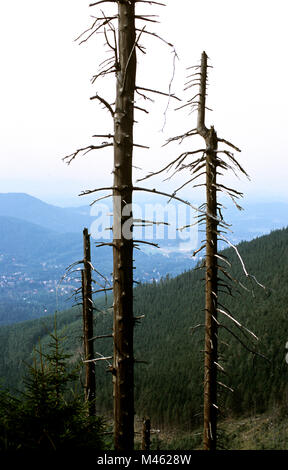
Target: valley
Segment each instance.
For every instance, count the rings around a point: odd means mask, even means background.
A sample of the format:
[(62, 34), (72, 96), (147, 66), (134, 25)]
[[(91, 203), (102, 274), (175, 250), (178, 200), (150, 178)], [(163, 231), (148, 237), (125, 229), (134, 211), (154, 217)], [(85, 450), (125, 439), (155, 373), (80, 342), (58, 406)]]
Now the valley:
[[(236, 290), (232, 297), (221, 293), (221, 301), (237, 321), (253, 332), (254, 336), (241, 332), (235, 322), (225, 316), (220, 315), (219, 342), (219, 362), (223, 371), (219, 373), (219, 381), (224, 385), (219, 388), (220, 421), (228, 425), (230, 420), (236, 424), (241, 416), (241, 421), (278, 410), (281, 416), (275, 425), (285, 419), (287, 411), (287, 364), (285, 360), (285, 346), (288, 337), (287, 304), (288, 229), (282, 229), (248, 242), (242, 242), (237, 247), (245, 263), (247, 269), (265, 288), (245, 276), (240, 262), (234, 250), (230, 248), (222, 252), (232, 264), (231, 276), (240, 279), (245, 289)], [(204, 306), (203, 275), (200, 269), (194, 269), (174, 277), (135, 286), (135, 317), (145, 316), (137, 323), (135, 330), (135, 404), (137, 416), (149, 416), (154, 429), (159, 429), (163, 432), (170, 429), (181, 429), (181, 433), (192, 436), (199, 428), (202, 418), (203, 368), (203, 310)], [(25, 322), (2, 326), (0, 330), (0, 374), (3, 385), (14, 391), (21, 389), (25, 372), (24, 362), (32, 360), (34, 348), (40, 340), (44, 352), (49, 342), (49, 332), (53, 330), (54, 317), (50, 315)], [(74, 308), (57, 314), (58, 335), (64, 336), (65, 350), (73, 355), (72, 363), (81, 365), (82, 335), (81, 308)], [(98, 413), (109, 416), (112, 406), (112, 387), (111, 374), (107, 373), (110, 364), (104, 362), (96, 366), (96, 405)], [(94, 298), (95, 313), (94, 332), (100, 336), (112, 333), (112, 296)], [(95, 341), (95, 352), (108, 358), (112, 351), (112, 341), (106, 338)], [(233, 425), (229, 441), (231, 446), (241, 445), (233, 439)], [(269, 441), (263, 444), (267, 448), (273, 444)], [(260, 447), (260, 429), (258, 438)]]
[[(82, 259), (82, 231), (85, 226), (93, 228), (95, 221), (95, 210), (87, 206), (72, 208), (64, 208), (53, 206), (26, 194), (16, 193), (0, 194), (0, 325), (22, 321), (43, 316), (71, 307), (74, 302), (73, 293), (80, 285), (80, 271), (66, 272), (69, 265)], [(173, 277), (193, 268), (201, 258), (201, 253), (193, 258), (192, 253), (200, 245), (201, 233), (197, 234), (191, 246), (184, 243), (176, 231), (175, 238), (168, 238), (167, 232), (162, 232), (160, 239), (154, 239), (152, 231), (145, 231), (147, 241), (157, 243), (159, 248), (146, 244), (134, 250), (135, 266), (135, 282), (158, 282), (167, 275)], [(239, 218), (239, 211), (232, 207), (228, 209), (227, 219), (232, 225), (233, 233), (229, 234), (230, 240), (236, 244), (243, 240), (250, 240), (288, 224), (288, 209), (284, 203), (273, 203), (263, 206), (255, 204), (248, 205)], [(92, 263), (111, 283), (112, 277), (112, 253), (110, 247), (104, 246), (96, 249), (96, 240), (92, 238)], [(138, 232), (139, 238), (144, 233)], [(145, 201), (140, 201), (143, 206)]]

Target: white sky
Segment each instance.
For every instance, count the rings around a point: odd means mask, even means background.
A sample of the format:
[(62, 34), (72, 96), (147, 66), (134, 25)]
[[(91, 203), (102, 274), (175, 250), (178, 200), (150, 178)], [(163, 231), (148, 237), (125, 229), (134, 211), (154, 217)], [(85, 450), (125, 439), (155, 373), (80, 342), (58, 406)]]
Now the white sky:
[[(110, 89), (102, 80), (93, 86), (90, 81), (100, 61), (106, 58), (103, 37), (99, 36), (80, 46), (73, 39), (91, 24), (90, 15), (96, 15), (98, 8), (88, 8), (89, 2), (81, 0), (15, 0), (0, 2), (1, 73), (0, 99), (1, 105), (1, 161), (0, 192), (25, 192), (55, 204), (85, 204), (91, 200), (76, 197), (83, 190), (112, 184), (112, 151), (94, 152), (82, 157), (68, 167), (60, 158), (78, 148), (94, 143), (93, 134), (110, 132), (112, 128), (111, 117), (95, 102), (88, 99), (97, 91), (110, 102), (114, 102), (114, 82), (109, 82)], [(248, 199), (288, 201), (287, 177), (288, 173), (287, 151), (288, 147), (287, 118), (288, 101), (287, 30), (288, 5), (286, 0), (207, 0), (203, 1), (183, 0), (168, 0), (165, 8), (152, 8), (147, 5), (137, 6), (138, 13), (160, 13), (161, 24), (148, 27), (174, 44), (179, 57), (172, 89), (178, 96), (189, 98), (195, 88), (184, 96), (183, 91), (187, 67), (199, 63), (202, 50), (206, 51), (214, 68), (210, 69), (207, 105), (214, 110), (207, 114), (207, 126), (214, 124), (218, 135), (231, 141), (242, 149), (239, 160), (251, 177), (250, 183), (227, 176), (226, 183), (244, 191)], [(161, 98), (149, 107), (150, 115), (138, 112), (136, 119), (144, 125), (135, 129), (136, 142), (151, 146), (151, 151), (137, 150), (134, 164), (143, 168), (143, 172), (136, 171), (139, 177), (168, 163), (181, 149), (175, 147), (159, 149), (166, 138), (195, 127), (196, 114), (189, 115), (174, 110), (176, 103), (170, 102), (165, 131), (161, 132), (167, 100)], [(164, 44), (154, 39), (152, 43), (143, 37), (141, 44), (147, 44), (147, 57), (139, 54), (138, 84), (167, 91), (172, 73), (172, 53)], [(190, 140), (190, 149), (197, 149), (198, 141)], [(155, 187), (157, 179), (146, 182), (147, 187)], [(162, 188), (169, 189), (166, 183)]]

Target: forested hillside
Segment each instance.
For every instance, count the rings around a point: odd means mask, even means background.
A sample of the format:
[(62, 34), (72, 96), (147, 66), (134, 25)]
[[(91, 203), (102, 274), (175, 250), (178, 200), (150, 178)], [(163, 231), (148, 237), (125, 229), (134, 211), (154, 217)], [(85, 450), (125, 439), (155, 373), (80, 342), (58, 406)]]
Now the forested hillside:
[[(287, 280), (288, 276), (288, 229), (283, 229), (249, 242), (242, 243), (237, 247), (249, 273), (253, 274), (265, 289), (246, 279), (240, 262), (232, 248), (224, 251), (232, 265), (232, 275), (240, 280), (251, 292), (241, 289), (231, 297), (221, 294), (221, 301), (239, 322), (254, 332), (260, 340), (249, 341), (229, 318), (220, 315), (219, 320), (223, 327), (219, 329), (220, 356), (219, 362), (225, 373), (219, 372), (219, 381), (232, 388), (234, 392), (219, 386), (222, 416), (233, 413), (241, 415), (263, 411), (276, 403), (286, 403), (288, 366), (285, 360), (285, 345), (288, 338)], [(143, 284), (135, 287), (135, 316), (146, 315), (137, 322), (135, 333), (135, 360), (144, 362), (136, 363), (135, 392), (137, 416), (150, 416), (154, 425), (176, 424), (189, 428), (201, 420), (203, 371), (203, 350), (204, 292), (203, 271), (197, 269), (185, 273), (173, 279), (166, 278), (159, 283)], [(47, 340), (47, 332), (53, 328), (53, 316), (24, 323), (0, 327), (0, 371), (3, 384), (15, 389), (21, 387), (21, 378), (24, 368), (23, 362), (31, 357), (31, 350), (40, 337), (44, 345)], [(75, 361), (80, 358), (82, 329), (81, 312), (76, 308), (58, 315), (58, 327), (67, 334), (66, 347), (75, 352)], [(112, 380), (108, 360), (97, 362), (97, 409), (102, 413), (112, 411)], [(95, 335), (110, 334), (112, 329), (112, 314), (110, 310), (95, 313)], [(95, 341), (95, 351), (106, 356), (112, 355), (112, 338), (106, 338)], [(100, 311), (113, 304), (110, 296), (105, 307), (105, 298), (96, 304)], [(260, 354), (253, 354), (243, 347), (244, 343)], [(241, 344), (234, 336), (241, 338)]]

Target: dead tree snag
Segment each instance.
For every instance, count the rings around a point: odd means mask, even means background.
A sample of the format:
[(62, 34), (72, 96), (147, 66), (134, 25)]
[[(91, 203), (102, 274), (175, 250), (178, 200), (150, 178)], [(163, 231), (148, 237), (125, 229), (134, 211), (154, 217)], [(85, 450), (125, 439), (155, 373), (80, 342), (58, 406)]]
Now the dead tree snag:
[[(81, 195), (89, 194), (95, 191), (110, 191), (113, 198), (113, 243), (98, 243), (97, 247), (110, 245), (113, 249), (113, 289), (114, 301), (113, 342), (114, 346), (112, 374), (113, 380), (114, 416), (114, 446), (116, 451), (131, 451), (134, 446), (134, 379), (133, 330), (135, 322), (133, 315), (133, 247), (143, 242), (133, 239), (133, 225), (132, 200), (133, 190), (150, 190), (133, 187), (132, 176), (132, 160), (134, 148), (148, 149), (146, 145), (134, 142), (133, 133), (134, 121), (134, 110), (149, 112), (135, 103), (135, 91), (140, 99), (151, 101), (150, 93), (177, 99), (171, 92), (171, 81), (167, 93), (147, 87), (136, 85), (136, 52), (146, 53), (143, 47), (139, 42), (140, 38), (149, 35), (171, 47), (173, 46), (155, 33), (147, 30), (145, 26), (157, 23), (156, 15), (135, 14), (135, 4), (163, 6), (161, 2), (140, 0), (100, 0), (89, 5), (96, 6), (105, 3), (118, 7), (117, 14), (106, 16), (103, 11), (94, 17), (93, 25), (76, 38), (82, 43), (102, 32), (109, 51), (109, 57), (100, 64), (98, 72), (93, 76), (92, 83), (115, 74), (116, 78), (116, 99), (111, 102), (97, 93), (90, 98), (102, 104), (113, 120), (113, 131), (96, 133), (93, 137), (108, 139), (98, 145), (83, 146), (64, 158), (69, 165), (78, 155), (86, 155), (92, 151), (112, 147), (114, 151), (113, 174), (113, 186), (84, 191)], [(137, 28), (135, 22), (139, 23)]]
[[(176, 143), (181, 144), (189, 138), (199, 135), (204, 139), (205, 147), (197, 150), (183, 152), (158, 171), (151, 172), (142, 179), (146, 179), (164, 172), (172, 171), (172, 178), (176, 173), (188, 171), (189, 175), (188, 179), (175, 190), (171, 197), (193, 207), (189, 202), (184, 200), (178, 196), (179, 191), (192, 182), (192, 187), (205, 187), (205, 203), (195, 209), (197, 212), (198, 226), (205, 225), (206, 236), (200, 248), (192, 252), (193, 256), (205, 249), (205, 262), (203, 266), (205, 270), (205, 323), (196, 326), (205, 327), (204, 350), (204, 450), (215, 450), (217, 446), (218, 384), (232, 390), (217, 379), (217, 375), (225, 370), (218, 362), (218, 330), (223, 328), (231, 333), (246, 349), (254, 354), (263, 357), (259, 352), (247, 345), (247, 339), (252, 338), (258, 340), (257, 336), (236, 319), (232, 315), (219, 299), (219, 294), (232, 295), (232, 289), (235, 284), (248, 290), (242, 283), (231, 276), (227, 267), (231, 265), (224, 256), (218, 253), (219, 241), (226, 243), (234, 249), (240, 261), (246, 278), (256, 282), (260, 287), (264, 287), (248, 272), (237, 248), (225, 236), (230, 227), (224, 220), (222, 214), (222, 206), (218, 200), (218, 194), (223, 193), (229, 196), (238, 209), (242, 209), (236, 201), (244, 195), (240, 192), (226, 186), (218, 181), (223, 171), (231, 170), (235, 174), (239, 172), (250, 178), (236, 159), (230, 148), (240, 153), (240, 149), (227, 140), (218, 137), (214, 127), (207, 128), (205, 121), (207, 87), (207, 54), (203, 52), (201, 58), (201, 64), (188, 68), (192, 71), (186, 86), (185, 91), (195, 86), (199, 86), (199, 92), (177, 109), (181, 109), (189, 107), (191, 111), (197, 111), (197, 127), (174, 137), (169, 138), (164, 145)], [(220, 316), (232, 321), (233, 325), (245, 336), (244, 340), (224, 323)], [(229, 149), (218, 149), (219, 142), (226, 145)], [(205, 181), (200, 184), (195, 180), (205, 176)], [(191, 227), (196, 224), (183, 226), (180, 230)]]
[(86, 227), (83, 231), (83, 240), (84, 256), (83, 260), (84, 268), (82, 271), (83, 314), (83, 325), (84, 347), (85, 375), (85, 398), (89, 405), (89, 415), (91, 416), (95, 415), (95, 402), (96, 394), (95, 371), (95, 363), (93, 362), (94, 356), (94, 348), (92, 339), (93, 337), (93, 312), (92, 289), (92, 277), (91, 273), (92, 269), (91, 261), (90, 236)]
[(217, 418), (217, 370), (218, 356), (217, 351), (218, 347), (217, 334), (217, 283), (218, 274), (217, 261), (218, 223), (217, 216), (217, 153), (218, 142), (217, 135), (213, 127), (208, 130), (205, 124), (206, 90), (207, 70), (207, 55), (203, 51), (201, 61), (201, 72), (197, 127), (197, 132), (205, 139), (206, 145), (206, 240), (206, 257), (205, 262), (206, 266), (205, 285), (205, 347), (204, 370), (204, 449), (216, 450)]
[(114, 324), (113, 328), (114, 342), (113, 372), (114, 396), (114, 441), (115, 449), (123, 451), (133, 449), (134, 442), (134, 374), (133, 339), (133, 237), (128, 238), (124, 228), (125, 222), (132, 217), (132, 164), (133, 142), (134, 99), (136, 68), (135, 2), (118, 2), (119, 26), (118, 39), (119, 61), (117, 74), (116, 101), (114, 116), (114, 179), (113, 202), (113, 281), (114, 307)]

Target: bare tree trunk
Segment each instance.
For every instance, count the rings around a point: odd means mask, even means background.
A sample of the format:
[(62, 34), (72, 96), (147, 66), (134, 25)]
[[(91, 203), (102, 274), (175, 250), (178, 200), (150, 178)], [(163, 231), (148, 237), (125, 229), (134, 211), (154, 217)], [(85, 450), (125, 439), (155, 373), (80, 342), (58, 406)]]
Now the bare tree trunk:
[(134, 105), (135, 79), (136, 75), (135, 26), (135, 1), (128, 2), (118, 2), (119, 34), (118, 40), (119, 60), (117, 75), (116, 105), (114, 116), (114, 158), (113, 223), (113, 282), (114, 304), (114, 325), (113, 329), (114, 341), (113, 383), (114, 405), (114, 446), (116, 451), (125, 451), (134, 449), (134, 368), (133, 345), (133, 329), (134, 325), (133, 312), (133, 252), (132, 225), (130, 231), (127, 225), (132, 218), (132, 163), (133, 141)]
[(95, 396), (96, 392), (95, 373), (95, 365), (92, 359), (94, 359), (94, 348), (92, 339), (93, 337), (93, 313), (92, 290), (91, 262), (90, 241), (90, 236), (86, 227), (83, 231), (84, 264), (84, 268), (82, 272), (82, 282), (83, 304), (83, 322), (84, 344), (84, 351), (85, 361), (92, 361), (90, 362), (85, 362), (85, 398), (89, 404), (89, 415), (91, 416), (95, 415)]
[(217, 216), (217, 191), (216, 186), (217, 164), (217, 152), (218, 142), (217, 135), (213, 127), (208, 130), (205, 125), (205, 114), (207, 71), (207, 55), (203, 51), (201, 59), (200, 93), (198, 110), (197, 131), (205, 140), (206, 144), (206, 256), (205, 313), (205, 348), (204, 371), (204, 450), (216, 450), (217, 418), (217, 348), (218, 344), (217, 335), (217, 285), (218, 281), (217, 254), (218, 227)]
[(206, 208), (207, 212), (206, 221), (206, 278), (205, 301), (205, 336), (204, 389), (204, 450), (216, 450), (217, 417), (217, 348), (218, 344), (217, 335), (217, 278), (218, 274), (217, 263), (217, 220), (216, 172), (217, 168), (216, 164), (217, 136), (213, 128), (209, 132), (206, 142), (207, 147), (206, 156)]
[[(165, 5), (159, 2), (134, 0), (100, 0), (89, 5), (94, 6), (104, 3), (117, 3), (119, 14), (108, 17), (101, 11), (101, 16), (96, 18), (92, 26), (79, 36), (80, 44), (86, 41), (94, 34), (103, 30), (108, 48), (113, 50), (113, 57), (100, 64), (100, 70), (93, 78), (93, 83), (100, 77), (104, 77), (112, 72), (116, 72), (116, 88), (115, 111), (107, 100), (97, 94), (90, 98), (99, 100), (114, 118), (114, 134), (97, 134), (92, 137), (113, 139), (113, 142), (103, 142), (99, 145), (90, 145), (80, 148), (63, 159), (69, 164), (80, 154), (86, 154), (91, 151), (105, 148), (114, 145), (114, 162), (113, 169), (114, 179), (112, 188), (99, 188), (81, 193), (86, 194), (105, 189), (113, 189), (113, 291), (114, 301), (113, 342), (114, 346), (112, 371), (113, 375), (114, 421), (114, 446), (116, 451), (131, 451), (134, 447), (134, 371), (133, 338), (134, 323), (133, 310), (133, 242), (133, 229), (132, 196), (133, 191), (132, 178), (132, 157), (134, 144), (133, 139), (134, 111), (134, 97), (135, 91), (145, 99), (150, 99), (143, 92), (159, 94), (180, 100), (173, 94), (142, 87), (136, 87), (136, 46), (144, 54), (145, 50), (137, 43), (144, 32), (162, 41), (161, 37), (149, 31), (145, 31), (145, 25), (136, 38), (135, 15), (135, 2), (146, 4)], [(137, 15), (137, 20), (151, 23), (158, 22), (149, 15)], [(118, 19), (118, 41), (114, 23)], [(167, 44), (174, 49), (174, 58), (176, 53), (172, 44), (164, 41)], [(142, 148), (149, 148), (145, 145), (136, 144)], [(138, 188), (133, 189), (147, 191), (147, 188)], [(110, 31), (112, 40), (107, 39)], [(144, 108), (137, 109), (147, 112)], [(149, 190), (156, 194), (155, 190)]]

